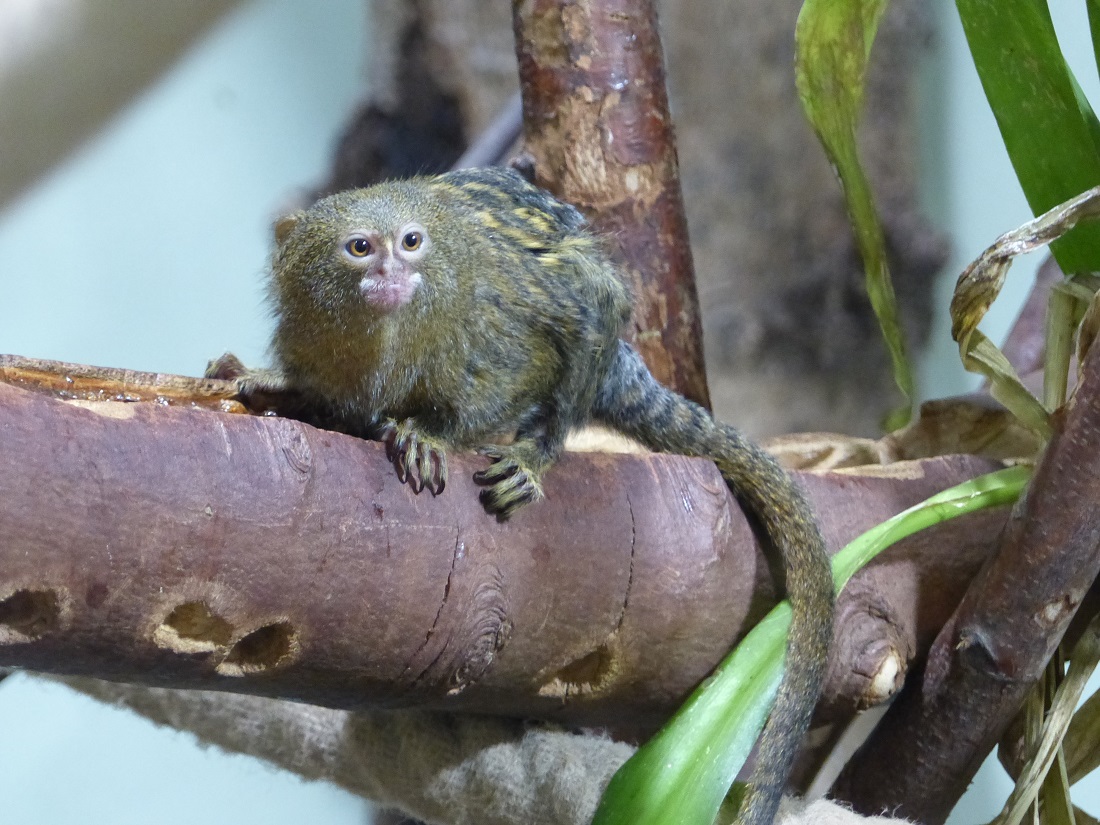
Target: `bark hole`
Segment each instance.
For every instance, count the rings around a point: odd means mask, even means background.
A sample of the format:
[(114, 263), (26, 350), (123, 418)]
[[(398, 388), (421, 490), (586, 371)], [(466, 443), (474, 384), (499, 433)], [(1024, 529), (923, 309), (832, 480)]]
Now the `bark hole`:
[(58, 627), (60, 623), (60, 600), (58, 594), (51, 590), (41, 590), (21, 589), (0, 600), (0, 644), (11, 644), (31, 641), (39, 638)]
[(287, 660), (296, 649), (297, 643), (293, 626), (287, 621), (279, 621), (261, 627), (247, 634), (234, 644), (227, 657), (216, 669), (220, 674), (231, 676), (242, 676), (261, 672), (273, 668)]
[(160, 646), (181, 653), (197, 653), (208, 652), (228, 646), (232, 637), (234, 628), (230, 623), (213, 612), (206, 603), (198, 601), (184, 603), (174, 608), (154, 632), (154, 641)]
[(552, 679), (540, 689), (540, 696), (565, 696), (596, 692), (609, 681), (615, 670), (615, 660), (608, 645), (602, 645), (591, 652), (561, 668)]

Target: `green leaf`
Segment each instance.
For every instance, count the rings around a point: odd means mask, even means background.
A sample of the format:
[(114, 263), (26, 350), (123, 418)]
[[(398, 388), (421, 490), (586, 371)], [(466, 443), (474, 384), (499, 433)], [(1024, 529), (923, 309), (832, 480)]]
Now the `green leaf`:
[[(1019, 180), (1034, 215), (1038, 215), (1100, 183), (1100, 124), (1064, 60), (1045, 0), (956, 0), (957, 8), (981, 82)], [(1100, 225), (1081, 225), (1050, 246), (1053, 254), (1066, 274), (1100, 269)], [(1096, 25), (1095, 2), (1090, 3), (1091, 24)]]
[(859, 160), (855, 133), (862, 105), (868, 56), (887, 0), (805, 0), (796, 25), (796, 84), (804, 110), (839, 176), (866, 273), (866, 287), (892, 359), (895, 380), (908, 405), (887, 422), (888, 431), (902, 427), (911, 418), (914, 382), (898, 317), (897, 304), (887, 264), (884, 237), (869, 183)]
[[(790, 605), (784, 601), (769, 613), (694, 692), (663, 729), (634, 754), (612, 778), (593, 820), (594, 825), (711, 825), (763, 725), (781, 678), (786, 634), (790, 620)], [(833, 559), (833, 572), (838, 591), (869, 560), (890, 545), (926, 527), (984, 508), (1005, 505), (1016, 500), (1030, 476), (1030, 467), (1017, 466), (983, 476), (948, 489), (876, 526), (847, 545)]]

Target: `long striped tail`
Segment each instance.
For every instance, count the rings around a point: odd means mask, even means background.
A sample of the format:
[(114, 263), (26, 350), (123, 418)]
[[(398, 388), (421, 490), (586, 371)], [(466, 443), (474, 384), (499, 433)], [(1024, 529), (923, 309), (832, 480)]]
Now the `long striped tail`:
[(738, 820), (743, 825), (771, 825), (797, 751), (808, 727), (821, 690), (832, 633), (834, 590), (831, 569), (820, 530), (805, 496), (775, 459), (732, 427), (715, 421), (708, 411), (656, 382), (635, 349), (621, 341), (614, 365), (597, 399), (592, 413), (597, 420), (657, 451), (712, 458), (734, 493), (762, 526), (769, 541), (782, 555), (792, 616), (786, 651), (786, 668), (774, 706), (759, 739), (757, 762), (751, 782), (752, 787)]

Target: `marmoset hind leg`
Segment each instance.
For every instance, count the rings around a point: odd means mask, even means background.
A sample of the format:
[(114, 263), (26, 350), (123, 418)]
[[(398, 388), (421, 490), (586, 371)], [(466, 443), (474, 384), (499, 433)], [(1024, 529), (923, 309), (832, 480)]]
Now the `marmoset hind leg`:
[(591, 238), (584, 237), (563, 243), (543, 260), (548, 278), (539, 286), (548, 293), (554, 313), (541, 306), (542, 317), (522, 323), (520, 328), (537, 330), (544, 341), (543, 350), (556, 353), (559, 360), (556, 379), (546, 382), (546, 397), (537, 403), (534, 411), (518, 429), (515, 443), (505, 447), (488, 446), (481, 451), (494, 459), (492, 466), (474, 476), (476, 481), (488, 485), (480, 497), (487, 509), (505, 519), (524, 505), (542, 498), (541, 476), (561, 456), (568, 433), (589, 423), (597, 394), (617, 356), (619, 331), (629, 319), (632, 305), (627, 291), (607, 258), (593, 254)]
[[(587, 355), (582, 358), (571, 358), (562, 365), (561, 381), (555, 382), (550, 398), (537, 408), (517, 432), (515, 443), (505, 446), (488, 445), (480, 450), (494, 460), (491, 466), (475, 475), (475, 481), (487, 485), (480, 498), (488, 511), (505, 520), (521, 507), (544, 497), (541, 481), (543, 475), (561, 456), (567, 435), (587, 423), (603, 375), (602, 364)], [(561, 349), (568, 352), (592, 352), (574, 347)], [(593, 332), (587, 336), (594, 342), (601, 336)]]

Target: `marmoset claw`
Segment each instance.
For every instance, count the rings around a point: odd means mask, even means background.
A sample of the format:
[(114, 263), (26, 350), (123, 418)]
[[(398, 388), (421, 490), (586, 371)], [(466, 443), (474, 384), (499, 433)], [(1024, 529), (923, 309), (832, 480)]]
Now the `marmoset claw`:
[(446, 486), (447, 470), (446, 448), (443, 443), (419, 431), (414, 420), (410, 418), (399, 423), (392, 420), (385, 421), (378, 429), (379, 439), (386, 445), (387, 457), (394, 464), (399, 480), (410, 485), (414, 492), (418, 493), (427, 488), (434, 496), (440, 494)]

